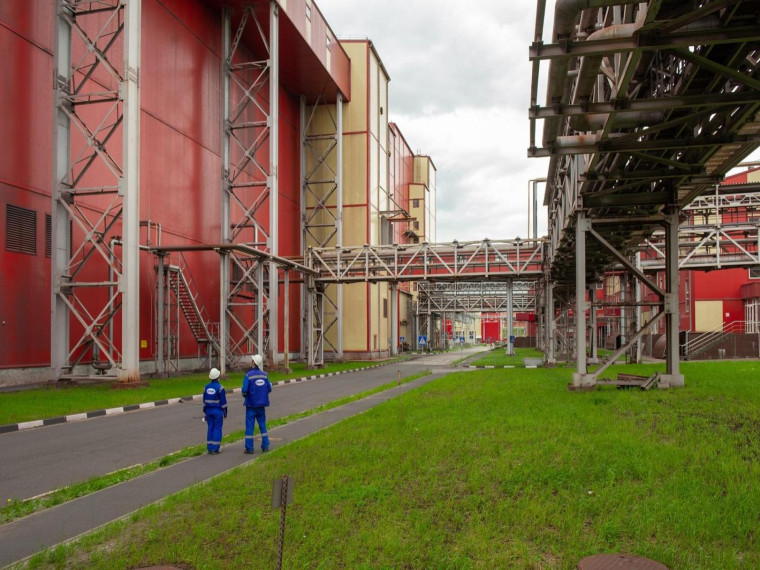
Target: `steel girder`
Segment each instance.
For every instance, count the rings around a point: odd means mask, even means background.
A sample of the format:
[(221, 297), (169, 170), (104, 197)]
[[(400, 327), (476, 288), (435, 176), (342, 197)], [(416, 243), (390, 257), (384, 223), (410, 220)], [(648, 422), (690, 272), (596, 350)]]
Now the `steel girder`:
[[(535, 40), (531, 49), (532, 69), (530, 156), (550, 156), (545, 204), (549, 207), (549, 254), (552, 280), (577, 291), (575, 313), (586, 321), (585, 283), (599, 278), (608, 267), (630, 257), (639, 245), (665, 226), (667, 245), (664, 250), (668, 287), (663, 304), (667, 325), (669, 382), (682, 383), (677, 367), (677, 314), (672, 314), (674, 296), (677, 300), (678, 247), (673, 218), (680, 209), (711, 189), (760, 143), (760, 122), (756, 116), (760, 107), (760, 29), (757, 25), (758, 0), (713, 0), (694, 5), (677, 0), (638, 2), (630, 0), (557, 0), (551, 45), (543, 45), (544, 0), (538, 0)], [(545, 109), (537, 104), (540, 61), (549, 60), (549, 76)], [(586, 375), (584, 334), (577, 334), (578, 378), (585, 382)], [(539, 148), (535, 136), (536, 120), (543, 119), (543, 137)], [(588, 223), (593, 221), (596, 235), (586, 243)]]
[(539, 283), (535, 281), (513, 281), (511, 304), (507, 284), (502, 282), (454, 283), (420, 282), (417, 287), (419, 298), (419, 306), (418, 315), (446, 312), (465, 313), (496, 312), (536, 312), (536, 300), (539, 295)]
[[(53, 159), (52, 220), (52, 272), (51, 367), (54, 378), (72, 377), (76, 365), (87, 362), (88, 357), (108, 376), (115, 376), (122, 382), (139, 381), (139, 108), (141, 0), (84, 1), (57, 0), (55, 21)], [(114, 341), (113, 325), (121, 318), (121, 342)], [(76, 249), (71, 243), (74, 233), (83, 237)], [(117, 45), (124, 50), (116, 61)], [(77, 338), (69, 338), (72, 330), (76, 331)]]
[(457, 243), (385, 245), (350, 248), (309, 248), (306, 253), (306, 265), (318, 274), (317, 281), (327, 283), (414, 281), (432, 280), (445, 281), (478, 281), (538, 277), (543, 276), (544, 250), (544, 240), (517, 240), (467, 242)]
[[(266, 14), (257, 13), (255, 6), (249, 5), (244, 10), (233, 35), (230, 10), (224, 8), (222, 16), (222, 94), (223, 116), (222, 159), (222, 242), (243, 245), (266, 252), (276, 257), (278, 253), (278, 168), (278, 108), (279, 86), (278, 25), (279, 7), (271, 0)], [(275, 263), (232, 249), (222, 256), (220, 273), (221, 283), (222, 313), (220, 319), (220, 370), (248, 365), (244, 356), (256, 352), (265, 355), (270, 366), (277, 366), (279, 268)], [(256, 54), (242, 47), (241, 39), (250, 28), (259, 40), (264, 54)], [(267, 21), (269, 26), (267, 34), (264, 28)], [(262, 222), (268, 216), (268, 225)]]
[[(703, 2), (697, 7), (675, 0), (641, 3), (624, 0), (583, 0), (573, 4), (560, 1), (551, 45), (542, 43), (544, 2), (539, 2), (535, 41), (530, 51), (534, 69), (531, 99), (531, 156), (552, 156), (545, 200), (550, 210), (550, 250), (554, 273), (560, 280), (572, 274), (575, 212), (583, 207), (591, 219), (660, 213), (667, 205), (683, 207), (715, 186), (725, 173), (759, 145), (760, 123), (756, 117), (760, 104), (760, 30), (755, 19), (760, 4), (756, 0)], [(636, 247), (656, 224), (616, 231), (613, 239), (624, 248)], [(537, 91), (540, 61), (550, 60), (546, 107), (538, 106)], [(598, 273), (612, 257), (592, 243), (588, 268)], [(539, 118), (545, 123), (542, 147), (538, 148), (534, 129)]]
[[(738, 191), (741, 187), (734, 187), (732, 194), (727, 194), (725, 189), (716, 188), (715, 194), (701, 196), (682, 210), (681, 221), (678, 232), (679, 269), (718, 269), (728, 267), (752, 267), (760, 264), (760, 193), (753, 192), (745, 193)], [(657, 230), (639, 248), (642, 268), (648, 272), (665, 270), (664, 230)]]

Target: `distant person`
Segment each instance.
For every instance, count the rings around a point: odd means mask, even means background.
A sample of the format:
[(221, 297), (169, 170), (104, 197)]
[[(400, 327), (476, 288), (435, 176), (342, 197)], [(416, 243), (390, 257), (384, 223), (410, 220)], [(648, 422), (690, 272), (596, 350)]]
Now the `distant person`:
[(225, 390), (218, 380), (221, 374), (217, 368), (212, 368), (209, 373), (210, 382), (205, 386), (203, 394), (203, 411), (205, 415), (205, 420), (207, 424), (207, 450), (208, 454), (219, 454), (222, 437), (223, 420), (227, 417), (227, 403)]
[(270, 405), (269, 394), (272, 390), (272, 386), (267, 374), (263, 370), (263, 358), (258, 354), (251, 356), (252, 368), (246, 372), (243, 383), (242, 392), (246, 409), (245, 438), (245, 454), (254, 454), (254, 436), (255, 422), (258, 422), (259, 429), (262, 437), (261, 448), (263, 452), (268, 451), (270, 444), (266, 426), (266, 415), (265, 408)]

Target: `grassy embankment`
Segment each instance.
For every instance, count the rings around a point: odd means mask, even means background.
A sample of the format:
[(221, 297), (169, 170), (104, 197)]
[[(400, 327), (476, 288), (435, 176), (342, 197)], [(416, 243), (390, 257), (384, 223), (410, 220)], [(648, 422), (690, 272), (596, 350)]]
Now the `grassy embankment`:
[(514, 355), (507, 355), (505, 347), (498, 347), (486, 353), (481, 357), (471, 362), (470, 365), (477, 366), (506, 366), (523, 367), (523, 358), (543, 359), (543, 353), (533, 348), (514, 348)]
[[(126, 568), (164, 564), (198, 568), (275, 567), (280, 513), (269, 506), (272, 481), (287, 473), (295, 482), (295, 502), (288, 507), (283, 567), (291, 568), (573, 568), (582, 557), (598, 553), (625, 552), (658, 560), (671, 569), (760, 568), (760, 363), (754, 362), (682, 363), (686, 388), (644, 391), (605, 387), (589, 393), (567, 392), (571, 370), (555, 368), (471, 371), (453, 374), (275, 451), (253, 462), (153, 505), (78, 541), (32, 559), (31, 566)], [(656, 369), (653, 365), (617, 366), (619, 370), (645, 375)]]
[[(89, 494), (199, 455), (206, 453), (205, 443), (176, 451), (158, 460), (118, 470), (103, 476), (94, 477), (88, 480), (57, 489), (38, 497), (21, 501), (9, 499), (0, 507), (0, 525)], [(339, 399), (316, 408), (281, 418), (272, 419), (267, 422), (268, 428), (272, 429), (311, 415), (326, 411), (389, 389), (399, 385), (397, 380), (354, 395)], [(222, 440), (224, 445), (241, 440), (244, 435), (244, 430), (237, 430), (223, 436)], [(403, 378), (401, 383), (407, 383), (430, 374), (430, 370)]]

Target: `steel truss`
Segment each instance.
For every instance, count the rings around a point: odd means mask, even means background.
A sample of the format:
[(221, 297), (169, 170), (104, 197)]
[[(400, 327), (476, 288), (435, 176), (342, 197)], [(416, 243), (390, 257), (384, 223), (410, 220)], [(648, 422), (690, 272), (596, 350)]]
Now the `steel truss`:
[[(552, 279), (561, 286), (576, 290), (576, 312), (585, 315), (586, 279), (596, 280), (608, 266), (629, 258), (645, 240), (666, 226), (666, 246), (662, 249), (668, 283), (661, 308), (668, 323), (667, 384), (682, 384), (678, 369), (677, 332), (671, 297), (677, 297), (678, 242), (672, 217), (698, 197), (710, 191), (735, 166), (760, 144), (759, 108), (760, 31), (754, 19), (758, 8), (757, 0), (733, 1), (715, 0), (698, 3), (621, 0), (557, 0), (551, 44), (543, 44), (544, 0), (538, 0), (535, 35), (530, 57), (533, 62), (530, 118), (531, 124), (529, 156), (550, 156), (545, 202), (549, 207), (549, 253)], [(579, 356), (575, 385), (594, 381), (585, 368), (585, 335), (579, 327), (576, 350)], [(537, 105), (540, 61), (549, 60), (546, 106)], [(543, 137), (539, 148), (535, 134), (537, 119), (543, 120)], [(596, 232), (585, 246), (590, 223)]]
[[(53, 159), (52, 216), (52, 271), (51, 367), (54, 378), (73, 377), (76, 365), (92, 363), (98, 370), (123, 382), (139, 381), (139, 108), (141, 0), (57, 0), (55, 21)], [(110, 332), (121, 320), (120, 343)], [(81, 243), (73, 249), (72, 235), (82, 236)]]
[[(302, 250), (306, 251), (307, 245), (315, 245), (321, 248), (332, 246), (343, 247), (342, 221), (343, 199), (343, 97), (339, 92), (334, 106), (318, 101), (312, 105), (307, 105), (305, 99), (301, 100), (302, 146), (302, 190), (301, 194), (302, 222)], [(343, 324), (342, 320), (343, 284), (323, 284), (318, 291), (315, 286), (304, 288), (303, 305), (311, 308), (304, 312), (303, 344), (308, 367), (322, 366), (325, 343), (332, 351), (338, 361), (343, 359)], [(326, 333), (335, 329), (335, 346), (329, 339)]]
[(535, 312), (538, 293), (538, 281), (513, 281), (509, 282), (450, 283), (424, 282), (418, 283), (417, 290), (419, 294), (419, 305), (418, 314), (422, 315), (431, 313), (452, 312), (478, 313), (483, 312)]
[(476, 281), (539, 277), (543, 274), (544, 250), (544, 240), (516, 240), (493, 241), (489, 240), (457, 243), (385, 245), (374, 246), (366, 245), (355, 248), (308, 248), (306, 255), (306, 265), (317, 274), (316, 281), (327, 283), (420, 281), (425, 280), (452, 281)]
[[(679, 226), (679, 269), (718, 269), (728, 267), (747, 267), (760, 265), (760, 193), (754, 193), (722, 195), (704, 195), (682, 210), (688, 219)], [(665, 269), (664, 237), (662, 231), (656, 231), (640, 247), (642, 254), (642, 266), (645, 271), (659, 271)]]
[[(279, 95), (278, 6), (274, 0), (268, 4), (266, 13), (257, 13), (254, 5), (245, 6), (232, 35), (232, 13), (225, 8), (222, 15), (222, 97), (223, 115), (222, 162), (222, 242), (243, 245), (278, 256), (278, 99)], [(227, 367), (237, 368), (247, 365), (245, 356), (255, 352), (266, 355), (269, 366), (276, 366), (278, 330), (278, 300), (280, 275), (277, 265), (235, 250), (228, 250), (221, 260), (221, 274), (223, 305), (220, 326), (221, 343), (220, 368), (224, 372)], [(259, 53), (243, 48), (241, 41), (245, 33), (251, 33), (259, 42)], [(263, 222), (268, 217), (268, 225)]]

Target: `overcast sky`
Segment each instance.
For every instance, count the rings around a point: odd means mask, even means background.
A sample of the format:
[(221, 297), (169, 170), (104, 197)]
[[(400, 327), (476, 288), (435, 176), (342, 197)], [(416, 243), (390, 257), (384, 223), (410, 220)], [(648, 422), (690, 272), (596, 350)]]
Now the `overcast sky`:
[[(527, 237), (532, 228), (529, 224), (529, 180), (547, 176), (548, 159), (528, 158), (531, 65), (528, 58), (528, 49), (533, 40), (536, 5), (534, 0), (479, 0), (468, 2), (449, 0), (315, 0), (338, 39), (371, 39), (390, 76), (389, 119), (398, 124), (413, 152), (431, 156), (437, 168), (437, 242)], [(550, 43), (555, 0), (547, 0), (543, 40)], [(538, 236), (547, 234), (546, 209), (541, 205), (544, 187), (539, 185)], [(538, 102), (544, 104), (545, 92), (540, 89)], [(760, 152), (754, 152), (750, 159), (760, 160)], [(537, 135), (539, 141), (543, 124), (539, 121)], [(548, 66), (544, 64), (541, 71), (544, 77)]]
[[(315, 0), (338, 39), (371, 39), (391, 79), (389, 87), (389, 120), (398, 124), (413, 152), (430, 156), (437, 167), (437, 242), (527, 237), (528, 233), (528, 188), (530, 179), (544, 177), (548, 166), (547, 159), (528, 159), (529, 133), (528, 113), (531, 71), (528, 55), (535, 23), (535, 1), (481, 0), (470, 2), (443, 0)], [(546, 235), (546, 212), (540, 208), (538, 229), (539, 236)], [(543, 186), (539, 187), (539, 201), (543, 196)]]

